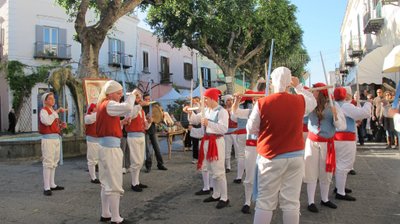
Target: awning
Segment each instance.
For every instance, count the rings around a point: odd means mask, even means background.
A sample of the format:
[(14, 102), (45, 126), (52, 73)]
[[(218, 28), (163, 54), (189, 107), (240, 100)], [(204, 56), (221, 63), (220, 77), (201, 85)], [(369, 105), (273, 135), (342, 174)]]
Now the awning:
[(400, 72), (400, 45), (394, 47), (386, 57), (385, 57), (382, 70), (383, 70), (383, 73), (391, 73)]
[(361, 84), (366, 83), (368, 84), (373, 83), (378, 84), (382, 84), (382, 78), (388, 76), (383, 74), (382, 69), (384, 61), (384, 59), (389, 53), (392, 49), (392, 47), (390, 46), (383, 46), (375, 49), (366, 55), (358, 64), (358, 83)]

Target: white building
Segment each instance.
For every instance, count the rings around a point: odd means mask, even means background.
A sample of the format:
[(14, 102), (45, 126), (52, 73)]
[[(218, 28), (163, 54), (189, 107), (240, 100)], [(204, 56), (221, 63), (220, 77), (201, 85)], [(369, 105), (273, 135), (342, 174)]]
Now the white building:
[(345, 79), (345, 84), (352, 84), (356, 83), (356, 74), (358, 74), (358, 84), (382, 84), (383, 77), (387, 77), (396, 82), (400, 79), (394, 74), (386, 74), (382, 73), (383, 62), (385, 58), (394, 47), (400, 44), (400, 0), (348, 0), (346, 11), (342, 24), (341, 31), (341, 64), (340, 71)]

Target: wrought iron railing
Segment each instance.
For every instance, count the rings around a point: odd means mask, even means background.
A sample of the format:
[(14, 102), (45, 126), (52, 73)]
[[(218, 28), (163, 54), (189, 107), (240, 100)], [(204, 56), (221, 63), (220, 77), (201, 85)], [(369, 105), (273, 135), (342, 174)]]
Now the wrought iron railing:
[(35, 42), (35, 47), (34, 58), (54, 59), (67, 60), (71, 59), (71, 45), (65, 44), (53, 43), (39, 42)]

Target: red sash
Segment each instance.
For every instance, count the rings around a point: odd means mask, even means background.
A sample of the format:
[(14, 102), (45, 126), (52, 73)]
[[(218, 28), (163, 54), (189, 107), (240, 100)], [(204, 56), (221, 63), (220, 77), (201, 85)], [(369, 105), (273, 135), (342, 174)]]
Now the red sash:
[(307, 124), (303, 124), (303, 132), (308, 132), (308, 125)]
[(209, 141), (208, 146), (208, 151), (206, 157), (207, 161), (214, 161), (218, 160), (218, 150), (216, 142), (216, 138), (217, 139), (223, 136), (221, 135), (209, 134), (211, 135), (204, 135), (204, 137), (202, 139), (200, 146), (199, 156), (198, 158), (197, 169), (201, 169), (202, 165), (203, 165), (204, 155), (204, 142), (208, 140)]
[(331, 172), (333, 173), (336, 167), (335, 149), (334, 146), (334, 138), (330, 138), (328, 139), (317, 135), (311, 132), (308, 133), (308, 138), (313, 141), (316, 142), (327, 142), (327, 146), (326, 165), (326, 172)]
[(352, 132), (336, 132), (334, 136), (334, 140), (339, 141), (355, 141), (356, 139), (356, 134)]
[(234, 130), (234, 134), (239, 134), (237, 135), (242, 134), (246, 134), (247, 133), (246, 129), (240, 129), (235, 131)]
[(246, 146), (257, 146), (257, 140), (253, 140), (250, 139), (246, 140)]

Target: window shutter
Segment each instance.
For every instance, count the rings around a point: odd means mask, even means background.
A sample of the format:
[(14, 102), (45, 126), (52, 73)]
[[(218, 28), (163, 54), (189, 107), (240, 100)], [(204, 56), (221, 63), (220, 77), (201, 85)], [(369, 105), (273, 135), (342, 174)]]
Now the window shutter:
[(59, 28), (58, 31), (59, 40), (58, 45), (58, 57), (61, 58), (68, 58), (67, 55), (67, 31), (68, 30)]
[(110, 38), (108, 38), (108, 45), (109, 53), (108, 51), (109, 58), (108, 56), (109, 60), (109, 64), (113, 64), (114, 59), (113, 61), (114, 54), (113, 53), (115, 52), (112, 52), (112, 39)]
[(35, 47), (35, 53), (36, 55), (40, 54), (44, 52), (43, 33), (43, 26), (36, 25), (35, 30), (36, 30), (35, 33), (36, 38)]
[(126, 57), (125, 56), (125, 45), (124, 41), (120, 41), (120, 61), (121, 61), (123, 65), (129, 65), (128, 60), (127, 62), (128, 58)]

